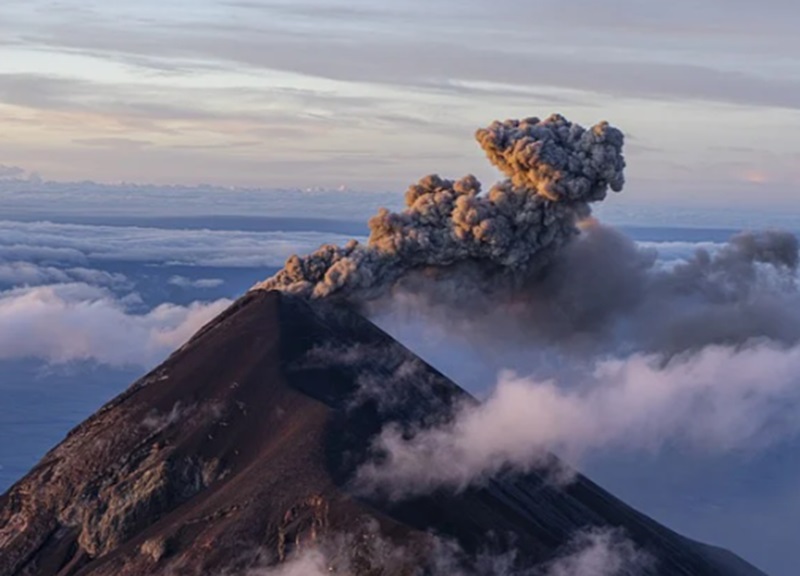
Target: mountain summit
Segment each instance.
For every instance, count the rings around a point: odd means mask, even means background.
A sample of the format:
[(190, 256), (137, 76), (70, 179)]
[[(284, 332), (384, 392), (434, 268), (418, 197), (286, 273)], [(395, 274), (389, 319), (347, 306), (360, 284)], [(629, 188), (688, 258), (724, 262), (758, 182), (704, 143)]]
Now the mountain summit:
[[(76, 428), (27, 475), (0, 498), (0, 576), (71, 575), (245, 574), (254, 568), (285, 564), (301, 553), (328, 546), (328, 570), (350, 575), (436, 574), (437, 556), (446, 552), (462, 574), (546, 574), (522, 570), (551, 563), (571, 547), (576, 534), (613, 529), (650, 560), (636, 567), (643, 574), (702, 576), (764, 576), (730, 553), (688, 540), (640, 514), (580, 475), (566, 487), (555, 486), (537, 473), (504, 476), (457, 494), (447, 492), (396, 502), (353, 489), (353, 472), (369, 457), (373, 439), (389, 421), (412, 427), (447, 417), (449, 407), (468, 398), (465, 392), (354, 311), (273, 292), (253, 291), (239, 300), (157, 368)], [(476, 567), (488, 557), (505, 558), (506, 571), (492, 572)], [(631, 569), (621, 565), (616, 572), (585, 572), (593, 574), (631, 574)]]

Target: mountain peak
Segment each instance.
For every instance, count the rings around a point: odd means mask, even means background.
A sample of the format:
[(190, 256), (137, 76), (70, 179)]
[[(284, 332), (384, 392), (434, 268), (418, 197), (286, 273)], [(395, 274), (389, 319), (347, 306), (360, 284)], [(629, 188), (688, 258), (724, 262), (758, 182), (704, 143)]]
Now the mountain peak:
[[(457, 494), (444, 492), (395, 503), (353, 491), (353, 472), (370, 454), (371, 442), (389, 420), (413, 427), (445, 417), (455, 402), (469, 399), (466, 393), (353, 310), (273, 292), (253, 291), (241, 298), (159, 366), (78, 426), (0, 499), (0, 576), (242, 573), (256, 564), (276, 564), (332, 538), (346, 538), (354, 574), (375, 573), (375, 541), (412, 551), (395, 568), (425, 565), (438, 538), (452, 542), (470, 559), (478, 552), (513, 553), (516, 563), (527, 565), (552, 559), (580, 530), (607, 525), (625, 532), (635, 544), (655, 559), (649, 573), (690, 575), (760, 574), (757, 570), (675, 534), (632, 509), (580, 475), (568, 487), (554, 487), (536, 474), (504, 477)], [(412, 363), (415, 371), (398, 381), (398, 369)]]

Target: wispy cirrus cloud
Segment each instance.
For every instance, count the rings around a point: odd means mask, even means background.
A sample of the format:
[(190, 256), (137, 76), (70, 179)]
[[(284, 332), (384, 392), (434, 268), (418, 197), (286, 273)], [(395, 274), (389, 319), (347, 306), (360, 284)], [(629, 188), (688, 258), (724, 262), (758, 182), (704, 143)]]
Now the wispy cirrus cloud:
[[(800, 123), (800, 71), (785, 55), (797, 47), (795, 9), (782, 0), (765, 11), (745, 2), (671, 3), (668, 11), (659, 5), (623, 0), (610, 4), (503, 1), (497, 3), (444, 1), (434, 7), (415, 0), (398, 6), (363, 2), (203, 1), (165, 6), (147, 1), (133, 5), (67, 1), (55, 6), (36, 0), (7, 2), (0, 10), (9, 30), (0, 43), (0, 104), (17, 145), (0, 147), (0, 157), (59, 178), (86, 178), (262, 185), (346, 185), (365, 187), (401, 187), (426, 172), (440, 171), (457, 176), (470, 170), (480, 152), (468, 141), (472, 128), (491, 119), (561, 111), (588, 124), (605, 117), (622, 126), (635, 125), (640, 137), (638, 150), (659, 149), (659, 162), (645, 156), (631, 171), (632, 182), (670, 177), (671, 192), (691, 192), (676, 176), (702, 177), (734, 189), (753, 184), (741, 176), (758, 167), (773, 182), (790, 183), (799, 177), (789, 156), (797, 147), (788, 137), (764, 138), (766, 117), (781, 113), (780, 125)], [(780, 153), (766, 166), (713, 148), (731, 141), (725, 125), (747, 131), (754, 147)]]

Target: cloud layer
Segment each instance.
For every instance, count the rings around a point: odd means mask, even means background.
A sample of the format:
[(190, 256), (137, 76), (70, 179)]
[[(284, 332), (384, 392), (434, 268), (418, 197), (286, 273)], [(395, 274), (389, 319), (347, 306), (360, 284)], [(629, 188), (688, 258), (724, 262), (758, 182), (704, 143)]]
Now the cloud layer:
[[(55, 283), (85, 282), (93, 285), (112, 286), (121, 286), (127, 284), (127, 278), (122, 274), (108, 272), (91, 268), (75, 267), (62, 268), (54, 266), (40, 265), (32, 262), (20, 261), (4, 261), (0, 258), (0, 285), (14, 286), (19, 285), (37, 285)], [(8, 252), (16, 252), (21, 255), (25, 252), (19, 245)], [(48, 256), (52, 256), (52, 253), (44, 253)], [(0, 252), (4, 248), (0, 247)]]
[(348, 238), (336, 234), (298, 231), (292, 232), (246, 232), (222, 230), (153, 228), (122, 226), (63, 224), (48, 222), (28, 222), (0, 221), (0, 261), (42, 261), (81, 267), (90, 262), (148, 262), (225, 267), (279, 267), (287, 257), (299, 250), (309, 250), (326, 241), (343, 241)]
[[(800, 293), (797, 285), (798, 239), (791, 234), (779, 232), (741, 233), (722, 245), (700, 249), (682, 258), (663, 261), (650, 249), (642, 249), (616, 231), (588, 221), (579, 237), (563, 251), (545, 276), (509, 293), (477, 293), (467, 306), (453, 306), (436, 287), (427, 288), (439, 297), (430, 300), (423, 282), (413, 292), (397, 292), (371, 306), (381, 326), (411, 338), (407, 344), (461, 383), (474, 383), (475, 373), (491, 379), (493, 371), (500, 371), (500, 379), (480, 382), (478, 387), (491, 390), (482, 405), (462, 405), (444, 426), (410, 431), (389, 425), (375, 443), (376, 459), (361, 468), (357, 482), (363, 488), (400, 498), (446, 486), (458, 490), (507, 469), (528, 470), (545, 464), (550, 450), (574, 463), (587, 453), (657, 451), (668, 445), (711, 454), (758, 450), (798, 437), (800, 405)], [(426, 341), (425, 330), (438, 329), (438, 339)]]
[(503, 374), (487, 399), (479, 405), (464, 405), (455, 413), (452, 422), (442, 427), (417, 430), (412, 437), (398, 427), (387, 427), (373, 447), (383, 458), (362, 468), (357, 482), (363, 487), (382, 492), (396, 498), (430, 491), (445, 486), (458, 490), (510, 468), (525, 471), (545, 464), (549, 450), (576, 463), (586, 452), (610, 451), (658, 451), (666, 445), (683, 445), (695, 451), (711, 453), (759, 449), (795, 436), (800, 430), (796, 414), (800, 413), (800, 347), (784, 349), (770, 343), (740, 349), (729, 347), (710, 347), (688, 357), (676, 358), (664, 365), (661, 357), (638, 354), (623, 359), (599, 361), (590, 372), (571, 381), (567, 378), (540, 381), (510, 373)]
[[(455, 543), (431, 535), (428, 551), (414, 551), (395, 545), (380, 538), (357, 538), (339, 535), (328, 542), (311, 548), (302, 549), (284, 563), (273, 568), (255, 569), (248, 572), (248, 576), (326, 576), (333, 572), (347, 576), (362, 572), (365, 558), (371, 568), (382, 574), (405, 574), (407, 570), (434, 576), (640, 576), (655, 565), (653, 558), (638, 548), (620, 532), (609, 529), (593, 528), (577, 533), (556, 558), (536, 566), (522, 565), (515, 561), (514, 553), (497, 556), (483, 554), (475, 558), (468, 558)], [(369, 550), (358, 550), (363, 554), (359, 571), (350, 566), (347, 553), (354, 553), (354, 547), (363, 546), (366, 540)]]
[(14, 289), (0, 293), (0, 359), (37, 358), (50, 363), (63, 363), (87, 360), (114, 366), (136, 365), (150, 368), (182, 344), (197, 330), (228, 306), (231, 301), (223, 299), (208, 303), (197, 302), (187, 306), (163, 304), (143, 314), (129, 312), (129, 305), (139, 302), (117, 298), (104, 289), (80, 283), (73, 283)]

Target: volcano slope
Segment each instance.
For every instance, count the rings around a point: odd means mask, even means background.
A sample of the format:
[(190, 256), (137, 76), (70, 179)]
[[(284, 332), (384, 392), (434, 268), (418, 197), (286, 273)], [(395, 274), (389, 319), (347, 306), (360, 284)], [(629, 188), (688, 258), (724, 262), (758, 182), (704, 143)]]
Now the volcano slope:
[[(557, 556), (577, 532), (593, 526), (617, 527), (654, 561), (640, 573), (666, 575), (762, 575), (732, 554), (688, 540), (640, 514), (580, 475), (567, 487), (554, 487), (537, 474), (507, 476), (457, 494), (444, 492), (397, 503), (356, 494), (348, 482), (359, 463), (370, 456), (370, 441), (390, 419), (412, 426), (442, 418), (453, 403), (467, 394), (354, 311), (271, 292), (253, 291), (236, 302), (161, 365), (76, 428), (27, 475), (0, 498), (0, 576), (35, 575), (244, 574), (253, 567), (282, 563), (300, 551), (338, 541), (341, 566), (349, 560), (347, 574), (433, 574), (437, 542), (450, 541), (464, 567), (462, 574), (484, 574), (467, 566), (477, 554), (516, 553), (516, 567), (532, 566)], [(365, 382), (386, 384), (378, 396), (369, 393)]]

